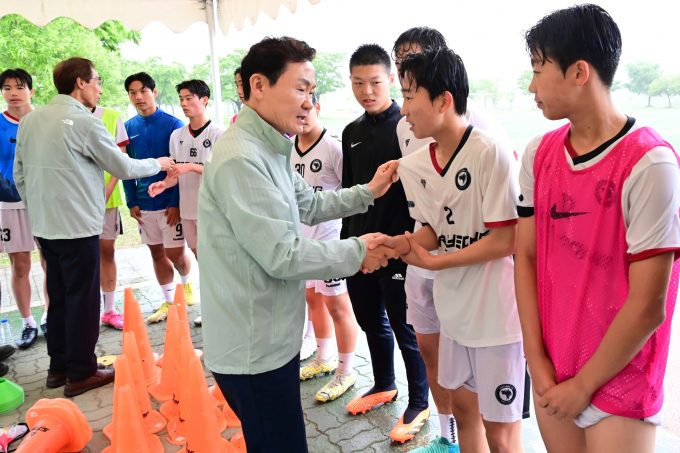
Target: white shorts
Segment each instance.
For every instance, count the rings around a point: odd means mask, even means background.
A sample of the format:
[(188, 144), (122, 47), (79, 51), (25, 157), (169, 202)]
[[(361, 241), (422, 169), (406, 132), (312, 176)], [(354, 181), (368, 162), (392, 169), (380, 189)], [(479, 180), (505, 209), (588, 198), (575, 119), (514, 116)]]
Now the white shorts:
[(139, 231), (142, 239), (142, 243), (146, 245), (157, 245), (161, 244), (166, 248), (171, 248), (184, 247), (185, 243), (183, 232), (183, 228), (181, 222), (174, 226), (167, 225), (167, 218), (165, 215), (165, 210), (157, 211), (141, 211), (142, 221), (144, 223), (139, 225)]
[(114, 208), (107, 208), (105, 212), (103, 230), (102, 234), (100, 236), (100, 240), (116, 240), (118, 236), (123, 234), (123, 227), (121, 215), (118, 207)]
[(409, 265), (407, 271), (405, 281), (405, 289), (407, 300), (407, 323), (413, 326), (414, 330), (420, 334), (435, 334), (440, 332), (440, 324), (434, 304), (433, 293), (433, 279), (424, 278), (414, 270), (416, 269)]
[(182, 225), (184, 237), (190, 249), (197, 249), (197, 220), (193, 219), (182, 219)]
[(32, 252), (35, 248), (35, 241), (30, 224), (28, 213), (27, 209), (0, 209), (0, 252), (5, 253)]
[(463, 386), (478, 395), (479, 409), (484, 420), (492, 422), (511, 423), (523, 419), (526, 364), (523, 351), (523, 342), (519, 342), (497, 346), (474, 348), (463, 346), (441, 334), (439, 348), (438, 381), (441, 386), (447, 389), (457, 389)]
[[(574, 420), (574, 421), (577, 426), (584, 429), (594, 425), (606, 418), (610, 417), (613, 415), (604, 411), (603, 411), (591, 404)], [(650, 423), (656, 426), (661, 426), (664, 420), (663, 411), (662, 410), (656, 414), (642, 420), (644, 421)]]
[(333, 279), (325, 281), (319, 280), (306, 280), (306, 288), (315, 288), (315, 293), (320, 293), (325, 296), (337, 296), (347, 292), (346, 279), (344, 278), (337, 279)]

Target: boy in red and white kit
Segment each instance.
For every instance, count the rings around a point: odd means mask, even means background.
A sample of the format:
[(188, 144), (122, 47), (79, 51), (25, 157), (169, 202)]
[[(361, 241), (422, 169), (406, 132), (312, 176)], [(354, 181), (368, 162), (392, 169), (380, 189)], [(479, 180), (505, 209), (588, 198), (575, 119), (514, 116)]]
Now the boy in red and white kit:
[(534, 74), (530, 89), (545, 117), (552, 120), (569, 119), (569, 124), (531, 140), (522, 159), (518, 213), (520, 217), (515, 269), (517, 302), (523, 331), (525, 352), (533, 382), (535, 407), (541, 434), (549, 452), (654, 452), (656, 429), (662, 422), (663, 382), (669, 346), (671, 320), (677, 293), (679, 267), (673, 263), (680, 248), (680, 174), (675, 150), (654, 131), (616, 109), (609, 94), (623, 45), (619, 29), (608, 13), (598, 6), (586, 4), (552, 12), (525, 34)]

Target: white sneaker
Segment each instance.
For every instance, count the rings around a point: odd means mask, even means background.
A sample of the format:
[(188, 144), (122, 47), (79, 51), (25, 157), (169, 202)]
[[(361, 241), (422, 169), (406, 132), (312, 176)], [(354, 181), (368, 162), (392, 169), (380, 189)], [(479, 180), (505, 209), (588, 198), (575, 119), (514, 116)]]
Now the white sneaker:
[(201, 326), (202, 324), (202, 317), (200, 316), (198, 317), (194, 320), (194, 324), (197, 326)]
[(304, 361), (310, 357), (316, 352), (317, 348), (315, 337), (304, 336), (300, 353), (300, 361)]

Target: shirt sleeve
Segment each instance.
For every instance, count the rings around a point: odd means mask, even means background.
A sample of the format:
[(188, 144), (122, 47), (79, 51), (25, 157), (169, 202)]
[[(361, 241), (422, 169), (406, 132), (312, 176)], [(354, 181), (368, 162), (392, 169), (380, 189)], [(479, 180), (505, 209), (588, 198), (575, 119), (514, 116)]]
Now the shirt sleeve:
[(340, 141), (332, 137), (332, 141), (331, 152), (332, 150), (331, 160), (333, 167), (334, 173), (340, 182), (342, 183), (343, 177), (343, 154), (342, 145)]
[[(128, 209), (131, 209), (139, 205), (136, 198), (136, 187), (137, 183), (135, 179), (123, 180), (123, 186), (125, 194)], [(128, 139), (129, 142), (126, 150), (127, 154), (130, 158), (135, 159), (134, 147)], [(127, 127), (127, 123), (125, 123), (126, 134), (129, 138), (129, 133)]]
[[(295, 232), (292, 224), (289, 220), (289, 204), (281, 191), (273, 182), (268, 172), (251, 159), (240, 156), (229, 159), (220, 165), (212, 182), (211, 194), (222, 211), (229, 220), (236, 239), (261, 267), (273, 278), (293, 280), (321, 279), (353, 275), (358, 271), (366, 253), (364, 242), (357, 238), (321, 242), (304, 238)], [(295, 184), (305, 183), (300, 177)], [(327, 197), (334, 192), (326, 192)]]
[[(347, 128), (344, 128), (342, 136), (342, 141), (341, 145), (343, 157), (342, 180), (342, 188), (348, 188), (353, 186), (353, 180), (351, 162), (349, 152), (347, 145), (349, 143), (346, 136)], [(340, 236), (343, 240), (349, 237), (349, 217), (344, 217), (342, 220), (342, 227)]]
[(116, 142), (119, 147), (127, 146), (129, 143), (129, 139), (124, 124), (122, 117), (119, 117), (116, 129)]
[(420, 202), (417, 198), (418, 187), (417, 178), (409, 164), (412, 159), (401, 158), (399, 167), (397, 169), (397, 173), (399, 176), (406, 196), (407, 204), (410, 216), (415, 220), (423, 224), (428, 223), (420, 209)]
[(516, 224), (518, 216), (516, 207), (519, 194), (519, 187), (516, 162), (511, 145), (501, 141), (496, 141), (481, 156), (479, 163), (479, 172), (483, 198), (482, 205), (482, 215), (484, 223), (487, 228), (497, 228)]
[(125, 153), (121, 153), (119, 148), (115, 142), (114, 138), (107, 130), (101, 121), (96, 121), (88, 132), (85, 138), (83, 149), (83, 154), (93, 160), (98, 166), (117, 178), (125, 180), (128, 179), (152, 176), (158, 173), (161, 169), (160, 165), (156, 159), (146, 159), (140, 160), (132, 159)]
[(519, 174), (519, 179), (520, 193), (518, 198), (518, 202), (517, 210), (519, 217), (530, 217), (534, 215), (534, 175), (533, 166), (537, 150), (543, 137), (542, 134), (533, 138), (527, 146), (521, 160), (521, 166)]
[(624, 184), (622, 196), (622, 205), (626, 227), (626, 238), (628, 249), (629, 262), (643, 260), (668, 251), (675, 251), (676, 260), (680, 255), (680, 170), (674, 153), (670, 148), (659, 147), (651, 150), (635, 165)]
[[(17, 135), (17, 141), (15, 151), (13, 171), (13, 177), (15, 186), (19, 194), (21, 199), (23, 200), (27, 200), (26, 194), (25, 183), (25, 179), (23, 169), (23, 154), (21, 145), (22, 141), (21, 135), (22, 130), (20, 126)], [(24, 201), (24, 204), (27, 208), (26, 202)]]

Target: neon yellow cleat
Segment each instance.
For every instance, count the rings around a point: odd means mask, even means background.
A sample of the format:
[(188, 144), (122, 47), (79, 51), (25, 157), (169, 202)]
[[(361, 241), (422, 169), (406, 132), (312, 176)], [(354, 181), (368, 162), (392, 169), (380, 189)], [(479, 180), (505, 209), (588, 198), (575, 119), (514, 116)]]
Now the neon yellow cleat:
[(313, 377), (329, 375), (333, 373), (337, 368), (338, 363), (337, 360), (332, 361), (329, 365), (324, 364), (321, 360), (317, 359), (313, 359), (302, 368), (300, 370), (300, 380), (305, 380), (313, 378)]
[(173, 304), (169, 302), (164, 302), (158, 310), (153, 314), (147, 318), (148, 323), (149, 322), (159, 322), (166, 319), (168, 314), (168, 308)]
[(337, 372), (333, 379), (318, 391), (315, 397), (318, 401), (325, 402), (334, 400), (343, 394), (356, 383), (356, 374), (353, 370), (352, 373), (347, 375)]
[(197, 302), (197, 298), (193, 290), (193, 283), (188, 283), (183, 285), (185, 296), (185, 301), (188, 307), (189, 306), (193, 306)]

